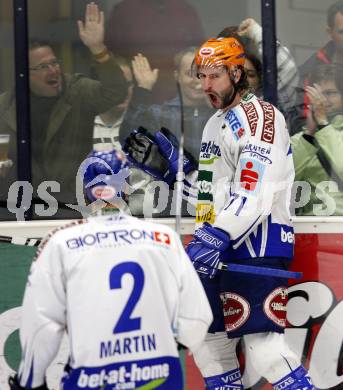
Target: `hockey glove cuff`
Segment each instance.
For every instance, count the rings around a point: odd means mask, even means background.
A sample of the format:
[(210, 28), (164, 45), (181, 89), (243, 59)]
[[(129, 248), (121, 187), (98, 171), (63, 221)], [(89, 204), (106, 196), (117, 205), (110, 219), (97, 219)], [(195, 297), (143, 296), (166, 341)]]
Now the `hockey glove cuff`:
[[(179, 143), (176, 137), (171, 131), (166, 128), (162, 127), (160, 131), (156, 133), (155, 138), (158, 146), (161, 153), (167, 160), (169, 165), (168, 170), (165, 175), (165, 179), (167, 183), (171, 183), (175, 182), (176, 176), (178, 172), (179, 147)], [(190, 153), (186, 150), (184, 150), (183, 163), (183, 172), (185, 175), (198, 168), (196, 162)]]
[(207, 223), (205, 223), (202, 227), (196, 230), (192, 241), (187, 245), (186, 251), (200, 277), (207, 278), (212, 278), (217, 274), (221, 253), (225, 251), (229, 247), (230, 241), (229, 235), (222, 230), (214, 227)]

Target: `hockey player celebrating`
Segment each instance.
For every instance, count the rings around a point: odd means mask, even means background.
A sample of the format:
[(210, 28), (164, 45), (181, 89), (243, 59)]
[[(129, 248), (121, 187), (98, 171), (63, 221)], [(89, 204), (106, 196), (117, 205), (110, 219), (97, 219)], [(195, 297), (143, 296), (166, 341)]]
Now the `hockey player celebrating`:
[[(244, 67), (244, 50), (235, 38), (210, 39), (201, 46), (194, 60), (194, 68), (213, 107), (219, 109), (209, 120), (204, 129), (199, 162), (198, 182), (200, 182), (197, 209), (197, 222), (204, 222), (196, 231), (193, 239), (187, 247), (187, 251), (195, 267), (201, 276), (210, 301), (215, 318), (205, 342), (195, 355), (195, 360), (205, 379), (207, 389), (214, 389), (221, 385), (228, 389), (243, 388), (235, 352), (237, 343), (242, 336), (255, 371), (265, 378), (277, 389), (314, 389), (307, 372), (287, 346), (283, 334), (286, 321), (287, 288), (284, 281), (278, 277), (266, 276), (255, 274), (224, 272), (219, 271), (220, 262), (283, 269), (287, 269), (293, 255), (294, 236), (289, 213), (290, 192), (294, 176), (294, 170), (289, 137), (284, 117), (273, 105), (258, 99), (248, 91)], [(226, 184), (225, 198), (221, 204), (215, 187), (218, 182)], [(209, 187), (212, 191), (203, 191)]]
[[(186, 251), (201, 277), (212, 308), (214, 319), (204, 343), (194, 354), (195, 360), (205, 380), (207, 390), (224, 389), (244, 389), (236, 355), (236, 345), (242, 337), (253, 368), (277, 389), (314, 389), (306, 370), (285, 343), (284, 332), (286, 321), (287, 287), (284, 279), (277, 277), (278, 271), (287, 269), (293, 256), (294, 236), (290, 220), (289, 207), (291, 188), (294, 178), (294, 170), (289, 136), (283, 115), (272, 105), (259, 99), (249, 92), (244, 69), (245, 54), (243, 48), (234, 37), (207, 40), (200, 48), (194, 59), (194, 70), (213, 107), (219, 110), (207, 122), (203, 134), (199, 162), (197, 186), (198, 190), (197, 217), (198, 228)], [(169, 162), (168, 176), (160, 173), (155, 177), (170, 179), (170, 171), (176, 174), (177, 148), (174, 142), (162, 132), (156, 133), (153, 139), (139, 131), (139, 139), (156, 146), (165, 161)], [(149, 172), (149, 161), (156, 161), (156, 157), (149, 156), (152, 147), (141, 148), (144, 143), (136, 141), (137, 131), (127, 142), (130, 157), (140, 157), (140, 166)], [(254, 267), (255, 274), (226, 272), (220, 269), (223, 263)], [(262, 276), (261, 268), (275, 268), (275, 276)], [(192, 174), (187, 157), (184, 161), (184, 171), (189, 179)], [(184, 187), (189, 187), (187, 179)]]
[[(70, 358), (61, 381), (61, 389), (133, 389), (138, 388), (183, 389), (182, 373), (175, 339), (194, 352), (202, 341), (213, 318), (209, 304), (198, 276), (183, 248), (179, 238), (173, 230), (165, 226), (139, 220), (120, 212), (73, 222), (49, 234), (41, 243), (31, 269), (24, 297), (20, 334), (22, 357), (18, 374), (8, 380), (12, 390), (31, 389), (46, 390), (46, 370), (57, 353), (64, 331), (69, 336)], [(115, 206), (125, 184), (118, 176), (125, 179), (126, 162), (119, 153), (112, 151), (108, 153), (93, 152), (85, 174), (86, 193), (92, 203), (101, 198)], [(198, 301), (194, 305), (194, 295)]]

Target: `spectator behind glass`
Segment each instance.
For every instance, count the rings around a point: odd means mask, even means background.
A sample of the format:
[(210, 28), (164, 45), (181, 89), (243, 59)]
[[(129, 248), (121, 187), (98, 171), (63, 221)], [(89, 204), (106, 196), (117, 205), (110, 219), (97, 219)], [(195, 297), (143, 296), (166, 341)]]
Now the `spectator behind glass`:
[[(172, 99), (160, 104), (147, 105), (139, 102), (151, 102), (151, 91), (154, 90), (154, 83), (157, 79), (151, 69), (148, 59), (141, 54), (137, 54), (132, 62), (134, 75), (137, 82), (138, 87), (134, 88), (133, 96), (130, 108), (127, 112), (120, 133), (120, 140), (122, 144), (133, 129), (142, 126), (146, 128), (153, 133), (163, 127), (169, 128), (179, 139), (180, 134), (181, 116), (180, 97), (177, 95)], [(206, 96), (202, 91), (200, 82), (195, 76), (191, 74), (191, 67), (196, 47), (189, 47), (177, 53), (174, 58), (174, 84), (179, 83), (182, 95), (184, 108), (185, 147), (196, 159), (199, 152), (202, 128), (208, 119), (213, 114), (213, 110), (209, 105)]]
[[(248, 61), (245, 66), (248, 78), (249, 86), (258, 97), (263, 97), (262, 84), (262, 27), (252, 18), (247, 18), (241, 22), (239, 26), (232, 26), (224, 28), (218, 35), (218, 37), (224, 37), (235, 36), (245, 48)], [(287, 121), (290, 114), (293, 110), (296, 99), (296, 87), (298, 83), (298, 73), (294, 58), (289, 51), (287, 47), (283, 46), (277, 40), (277, 76), (278, 108), (282, 111)], [(256, 85), (254, 85), (257, 81), (255, 77), (251, 78), (251, 71), (252, 65), (257, 76), (259, 76), (259, 86), (256, 90)]]
[[(92, 136), (94, 119), (97, 114), (108, 110), (112, 105), (122, 103), (127, 94), (127, 83), (121, 70), (104, 44), (104, 15), (93, 2), (86, 6), (85, 22), (78, 21), (79, 35), (81, 40), (93, 56), (97, 81), (79, 74), (64, 74), (61, 66), (50, 43), (33, 41), (29, 47), (31, 128), (32, 170), (32, 183), (34, 190), (34, 198), (38, 186), (44, 181), (56, 181), (60, 187), (54, 190), (53, 197), (63, 203), (75, 203), (75, 189), (76, 175), (79, 165), (92, 148)], [(0, 95), (0, 133), (7, 133), (11, 135), (10, 156), (14, 163), (13, 167), (8, 171), (5, 179), (1, 180), (2, 199), (7, 199), (8, 186), (16, 179), (16, 152), (15, 95), (13, 90)], [(39, 217), (69, 218), (80, 215), (70, 210), (51, 210)], [(11, 199), (14, 203), (17, 199)]]
[[(149, 130), (153, 134), (162, 127), (166, 127), (173, 132), (175, 136), (179, 139), (180, 135), (181, 117), (180, 96), (176, 96), (172, 99), (167, 101), (162, 104), (145, 105), (137, 103), (150, 101), (151, 89), (154, 89), (154, 81), (157, 75), (151, 69), (148, 59), (140, 54), (135, 56), (132, 63), (135, 77), (138, 87), (134, 88), (133, 96), (130, 107), (125, 116), (124, 122), (120, 132), (120, 140), (122, 145), (133, 129), (143, 126)], [(174, 83), (179, 83), (183, 99), (183, 106), (184, 116), (183, 120), (184, 130), (184, 148), (197, 160), (201, 143), (201, 138), (202, 130), (207, 121), (214, 111), (209, 105), (206, 96), (202, 91), (200, 82), (195, 76), (191, 74), (191, 67), (194, 57), (196, 51), (196, 47), (188, 47), (175, 55), (174, 61), (175, 65), (174, 76)], [(140, 194), (131, 195), (130, 202), (130, 210), (135, 214), (142, 214), (143, 200), (146, 186), (154, 179), (140, 170), (135, 172), (136, 176), (130, 175), (131, 185), (135, 186), (134, 182), (140, 182)], [(166, 210), (170, 210), (169, 206)]]
[(343, 0), (339, 0), (328, 8), (327, 13), (327, 32), (330, 38), (330, 40), (325, 45), (310, 56), (299, 68), (300, 81), (299, 84), (297, 100), (297, 112), (292, 124), (292, 131), (293, 133), (301, 128), (306, 122), (306, 118), (308, 111), (308, 106), (309, 102), (307, 94), (304, 94), (304, 88), (309, 84), (308, 76), (318, 64), (339, 64), (343, 65)]
[[(301, 198), (297, 200), (304, 205), (295, 211), (299, 215), (343, 215), (343, 160), (342, 156), (343, 146), (343, 65), (317, 64), (309, 76), (309, 85), (305, 88), (310, 105), (306, 125), (301, 132), (291, 137), (296, 176), (296, 181), (303, 181), (309, 183), (302, 186)], [(308, 199), (309, 185), (311, 192)]]
[(126, 110), (127, 110), (132, 96), (133, 88), (133, 74), (129, 62), (123, 57), (116, 57), (116, 61), (120, 67), (128, 83), (128, 95), (125, 101), (114, 106), (109, 110), (96, 116), (94, 123), (93, 143), (94, 149), (98, 151), (105, 150), (109, 150), (113, 148), (117, 150), (121, 150), (121, 145), (119, 141), (119, 130), (124, 118)]
[(250, 91), (254, 93), (258, 97), (262, 98), (263, 94), (262, 85), (262, 64), (260, 60), (253, 54), (246, 50), (246, 58), (244, 66), (246, 73)]
[(184, 0), (123, 0), (112, 9), (108, 22), (105, 41), (110, 50), (131, 60), (138, 53), (143, 53), (150, 61), (152, 68), (159, 69), (159, 77), (153, 91), (153, 101), (160, 103), (175, 96), (176, 90), (173, 74), (174, 69), (173, 58), (176, 53), (185, 48), (192, 45), (198, 45), (203, 39), (203, 31), (200, 19), (193, 7)]

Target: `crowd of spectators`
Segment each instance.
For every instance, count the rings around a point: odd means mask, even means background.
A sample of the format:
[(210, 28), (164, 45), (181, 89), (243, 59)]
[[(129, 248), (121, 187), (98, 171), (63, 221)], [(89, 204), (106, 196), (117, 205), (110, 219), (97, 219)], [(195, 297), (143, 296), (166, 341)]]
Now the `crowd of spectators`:
[[(94, 3), (87, 4), (84, 21), (78, 21), (79, 37), (91, 53), (94, 72), (92, 77), (65, 73), (50, 42), (31, 41), (29, 51), (30, 81), (32, 176), (33, 197), (39, 197), (38, 188), (43, 181), (59, 182), (59, 188), (51, 187), (50, 192), (60, 204), (75, 203), (75, 180), (79, 165), (92, 148), (98, 150), (121, 149), (132, 130), (143, 127), (154, 133), (164, 127), (170, 130), (179, 140), (182, 126), (184, 130), (184, 147), (197, 161), (204, 124), (213, 113), (196, 77), (191, 71), (194, 54), (203, 37), (203, 27), (196, 10), (183, 0), (155, 1), (125, 0), (114, 6), (107, 19)], [(277, 78), (278, 106), (285, 116), (291, 136), (298, 192), (297, 196), (303, 197), (295, 211), (297, 215), (343, 215), (342, 189), (343, 171), (340, 155), (343, 120), (343, 34), (343, 0), (339, 0), (327, 9), (327, 29), (330, 40), (298, 68), (289, 49), (277, 39)], [(216, 36), (223, 37), (234, 34), (246, 50), (245, 68), (251, 92), (263, 99), (262, 27), (252, 18), (247, 18), (236, 25), (223, 28)], [(15, 97), (14, 91), (7, 91), (0, 96), (0, 134), (11, 134), (9, 158), (12, 164), (0, 164), (0, 197), (3, 202), (7, 199), (9, 187), (17, 178)], [(130, 207), (133, 214), (142, 215), (146, 190), (154, 178), (134, 167), (129, 179), (131, 186)], [(53, 218), (71, 218), (78, 214), (60, 206)], [(165, 216), (173, 211), (170, 203), (164, 214), (156, 213)], [(147, 19), (155, 22), (147, 24)]]

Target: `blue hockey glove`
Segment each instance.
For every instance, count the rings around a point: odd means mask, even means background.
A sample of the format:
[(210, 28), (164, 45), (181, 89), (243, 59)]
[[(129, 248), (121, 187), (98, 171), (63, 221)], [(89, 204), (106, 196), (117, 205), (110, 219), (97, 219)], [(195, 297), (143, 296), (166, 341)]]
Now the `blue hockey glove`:
[(125, 155), (122, 153), (115, 150), (104, 152), (98, 152), (93, 150), (87, 157), (85, 161), (86, 165), (84, 168), (84, 186), (87, 198), (91, 202), (95, 201), (99, 199), (110, 202), (114, 202), (117, 198), (123, 198), (124, 194), (124, 188), (127, 183), (126, 180), (130, 173)]
[(217, 273), (221, 253), (225, 251), (229, 247), (230, 239), (228, 234), (222, 230), (214, 227), (206, 222), (203, 226), (195, 231), (194, 238), (187, 246), (186, 251), (200, 277), (207, 278), (213, 278)]
[[(174, 184), (178, 168), (178, 148), (179, 144), (177, 138), (168, 129), (163, 128), (154, 135), (142, 127), (137, 128), (139, 129), (134, 130), (126, 140), (123, 149), (132, 163), (152, 176), (160, 180), (164, 181), (169, 185)], [(196, 162), (189, 152), (184, 151), (184, 160), (183, 171), (186, 174), (196, 169)]]
[[(160, 131), (155, 134), (155, 138), (161, 153), (168, 161), (169, 165), (168, 170), (165, 175), (165, 180), (170, 183), (176, 182), (175, 181), (178, 170), (179, 147), (179, 143), (176, 137), (171, 131), (166, 128), (162, 127)], [(190, 173), (192, 171), (197, 169), (197, 165), (192, 155), (186, 150), (184, 150), (183, 163), (183, 173), (186, 174)]]
[[(27, 388), (20, 386), (19, 381), (18, 383), (17, 375), (13, 376), (15, 377), (9, 377), (8, 381), (9, 387), (10, 385), (10, 390), (25, 390), (29, 388)], [(42, 384), (44, 385), (38, 387), (32, 388), (30, 388), (32, 390), (49, 390), (46, 384)]]

